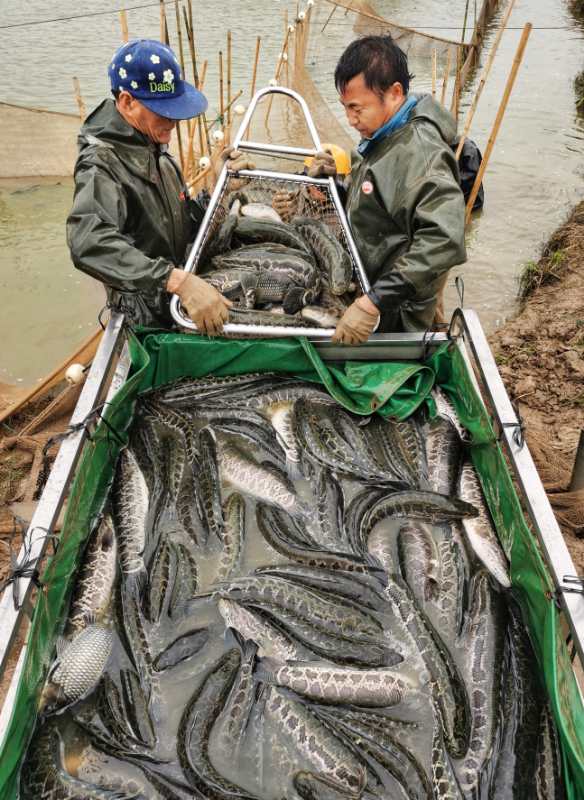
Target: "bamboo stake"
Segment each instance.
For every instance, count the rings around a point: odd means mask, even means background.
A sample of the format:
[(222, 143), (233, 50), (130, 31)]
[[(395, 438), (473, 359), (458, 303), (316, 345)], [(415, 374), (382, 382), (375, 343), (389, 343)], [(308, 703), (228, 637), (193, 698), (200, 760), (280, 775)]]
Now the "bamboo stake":
[(204, 88), (207, 71), (208, 64), (208, 60), (204, 60), (202, 68), (200, 78), (199, 90), (203, 93)]
[[(189, 46), (194, 82), (196, 88), (202, 91), (201, 83), (199, 78), (193, 28), (190, 23), (184, 8), (183, 13)], [(211, 144), (209, 139), (204, 140), (204, 130), (206, 126), (205, 114), (197, 116), (197, 125), (199, 133), (199, 143), (201, 155), (205, 153), (205, 143), (207, 147), (207, 153), (210, 154), (211, 150)], [(188, 6), (190, 18), (192, 19), (192, 13), (191, 0), (188, 0)]]
[(466, 31), (468, 16), (470, 1), (471, 0), (466, 0), (464, 19), (461, 39), (462, 44), (465, 40)]
[(126, 44), (129, 40), (129, 35), (127, 18), (127, 14), (125, 9), (121, 9), (119, 13), (122, 36), (122, 42)]
[(465, 221), (467, 225), (470, 221), (473, 207), (497, 137), (508, 103), (516, 78), (519, 68), (523, 59), (525, 50), (532, 28), (532, 23), (526, 23), (523, 30), (510, 73), (488, 143), (484, 154), (483, 159), (466, 207), (466, 217)]
[(227, 115), (227, 127), (229, 131), (232, 121), (231, 110), (232, 88), (232, 34), (230, 30), (227, 33), (227, 109), (226, 107)]
[[(290, 83), (289, 78), (289, 57), (287, 52), (287, 55), (285, 63), (285, 83), (288, 88)], [(287, 7), (284, 12), (284, 28), (285, 38), (288, 33), (289, 21), (289, 15)]]
[(437, 74), (437, 51), (435, 46), (432, 53), (432, 97), (435, 98), (436, 96)]
[(447, 53), (447, 60), (445, 69), (444, 74), (442, 90), (441, 101), (442, 105), (445, 105), (447, 87), (449, 78), (450, 67), (451, 63), (451, 51), (449, 46)]
[(483, 70), (477, 89), (468, 112), (456, 153), (456, 159), (459, 159), (466, 139), (470, 130), (481, 95), (489, 75), (502, 37), (507, 25), (516, 0), (510, 0), (508, 8), (499, 28)]
[(199, 183), (211, 173), (212, 169), (211, 164), (203, 169), (192, 179), (187, 183), (187, 187), (191, 190)]
[[(287, 28), (283, 45), (279, 56), (276, 68), (275, 77), (276, 82), (279, 82), (281, 70), (285, 59), (288, 59), (288, 51), (290, 32)], [(264, 122), (267, 126), (273, 103), (273, 95), (271, 95), (268, 102), (268, 106)]]
[(460, 74), (462, 66), (461, 61), (461, 52), (462, 48), (458, 47), (457, 50), (456, 69), (455, 82), (451, 106), (451, 110), (457, 125), (458, 121), (459, 105), (461, 89), (460, 78)]
[[(182, 74), (186, 80), (186, 75), (184, 54), (182, 30), (178, 0), (175, 0), (175, 9), (176, 25), (179, 49), (179, 56)], [(193, 124), (191, 120), (187, 120), (186, 123), (189, 136), (190, 138), (191, 131)]]
[(74, 87), (75, 97), (78, 108), (81, 121), (83, 122), (87, 116), (86, 109), (81, 93), (79, 80), (77, 77), (73, 77), (73, 81)]
[(257, 73), (261, 43), (261, 38), (262, 37), (258, 36), (256, 42), (256, 46), (254, 62), (250, 92), (250, 99), (254, 97), (255, 92)]
[(160, 41), (168, 44), (168, 29), (165, 11), (164, 0), (160, 0)]
[(224, 90), (224, 77), (223, 54), (221, 50), (219, 52), (219, 106), (221, 125), (223, 132), (225, 128), (225, 113)]

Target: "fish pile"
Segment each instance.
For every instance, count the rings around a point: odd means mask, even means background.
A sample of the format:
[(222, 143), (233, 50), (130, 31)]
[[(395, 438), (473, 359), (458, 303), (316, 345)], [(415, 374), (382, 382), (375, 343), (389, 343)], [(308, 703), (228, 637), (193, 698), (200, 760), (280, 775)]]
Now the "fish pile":
[(301, 212), (285, 223), (271, 205), (271, 194), (268, 188), (249, 188), (227, 195), (225, 207), (219, 207), (226, 212), (222, 223), (213, 225), (196, 271), (235, 304), (231, 321), (258, 324), (334, 327), (353, 298), (355, 290), (352, 259), (330, 224), (311, 215), (311, 207), (298, 207)]
[(418, 413), (404, 422), (350, 415), (317, 385), (274, 373), (221, 378), (183, 379), (140, 396), (128, 446), (121, 453), (104, 515), (89, 539), (64, 628), (40, 703), (41, 714), (20, 775), (20, 799), (205, 798), (212, 800), (373, 800), (483, 800), (514, 798), (557, 800), (564, 797), (557, 734), (534, 669), (535, 661), (521, 616), (512, 598), (506, 558), (499, 545), (469, 453), (467, 438), (446, 395), (435, 388), (436, 417)]

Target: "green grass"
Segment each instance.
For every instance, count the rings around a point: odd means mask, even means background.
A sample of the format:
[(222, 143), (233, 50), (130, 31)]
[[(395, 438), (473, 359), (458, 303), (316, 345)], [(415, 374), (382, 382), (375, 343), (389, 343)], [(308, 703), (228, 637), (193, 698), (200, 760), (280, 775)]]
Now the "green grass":
[(530, 296), (535, 290), (559, 278), (560, 270), (565, 260), (565, 252), (560, 249), (549, 253), (545, 253), (539, 261), (530, 260), (524, 266), (521, 273), (519, 281), (519, 295), (520, 299), (524, 300)]

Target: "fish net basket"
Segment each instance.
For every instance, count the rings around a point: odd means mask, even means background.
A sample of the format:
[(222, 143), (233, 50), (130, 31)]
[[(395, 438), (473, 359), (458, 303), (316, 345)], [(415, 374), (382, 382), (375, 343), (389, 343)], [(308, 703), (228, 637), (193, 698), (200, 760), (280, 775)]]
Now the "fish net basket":
[(234, 201), (238, 199), (244, 204), (249, 203), (258, 203), (271, 207), (275, 194), (289, 191), (294, 197), (296, 205), (295, 215), (321, 221), (325, 224), (351, 257), (356, 282), (358, 282), (358, 273), (341, 220), (329, 186), (316, 184), (309, 179), (305, 181), (291, 178), (268, 176), (254, 176), (241, 178), (234, 175), (227, 178), (217, 204), (207, 225), (199, 251), (195, 258), (193, 266), (195, 272), (201, 272), (208, 261), (208, 254), (219, 229), (225, 220)]

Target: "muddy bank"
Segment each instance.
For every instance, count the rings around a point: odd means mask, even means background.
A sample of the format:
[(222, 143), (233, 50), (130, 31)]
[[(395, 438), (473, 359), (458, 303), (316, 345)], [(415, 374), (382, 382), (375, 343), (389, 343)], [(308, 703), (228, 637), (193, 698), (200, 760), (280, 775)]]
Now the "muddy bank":
[(525, 423), (527, 441), (573, 556), (577, 574), (584, 574), (584, 491), (568, 492), (580, 432), (584, 427), (584, 202), (581, 202), (543, 248), (541, 259), (526, 265), (521, 285), (523, 300), (519, 313), (491, 336), (490, 340), (503, 380)]

